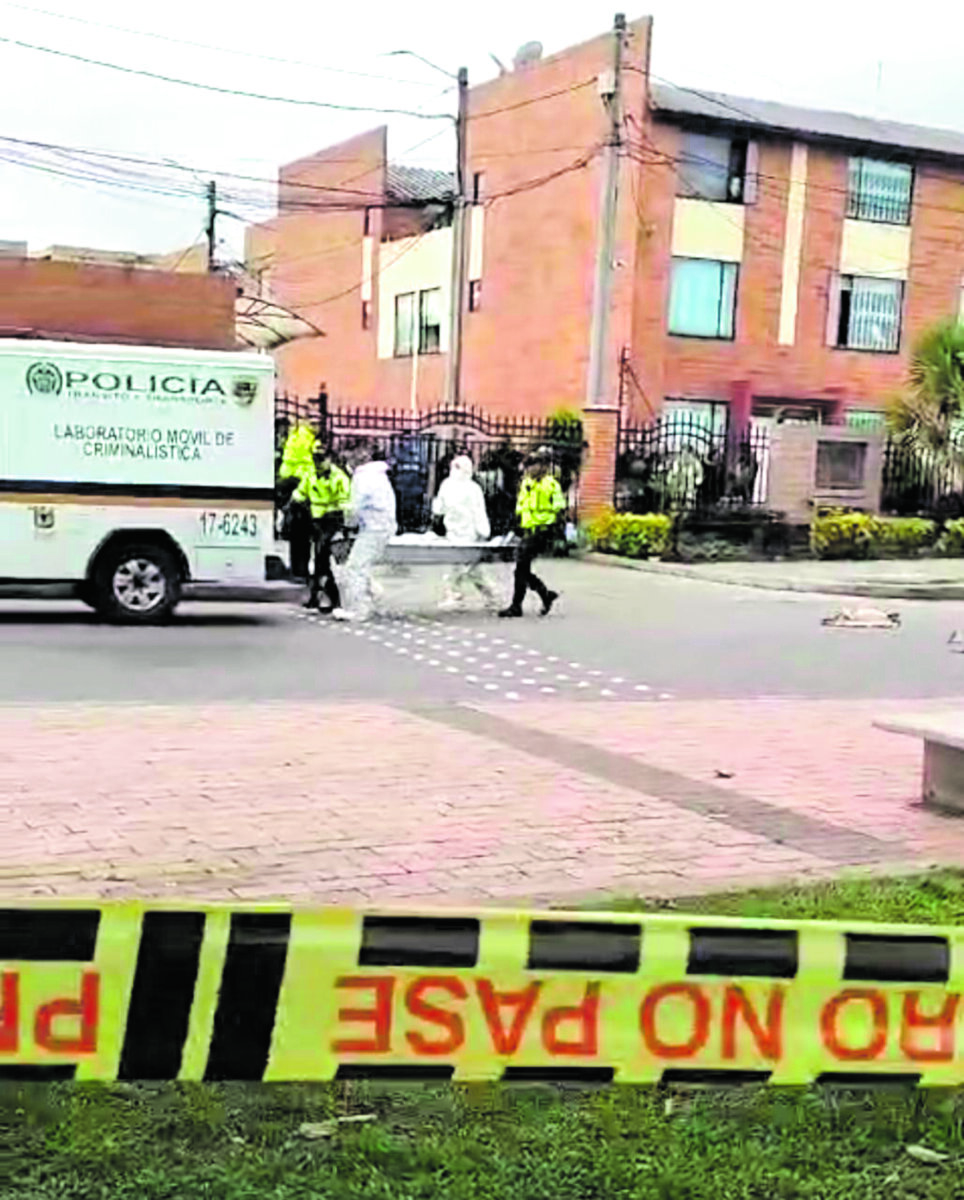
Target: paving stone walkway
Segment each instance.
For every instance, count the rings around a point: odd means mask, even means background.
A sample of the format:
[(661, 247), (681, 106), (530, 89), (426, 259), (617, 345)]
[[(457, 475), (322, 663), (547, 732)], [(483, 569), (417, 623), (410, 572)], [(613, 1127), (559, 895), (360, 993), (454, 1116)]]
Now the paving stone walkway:
[[(384, 904), (572, 903), (606, 894), (685, 895), (705, 889), (825, 876), (853, 867), (881, 870), (964, 860), (964, 820), (926, 812), (917, 804), (921, 751), (915, 742), (873, 729), (874, 718), (908, 708), (906, 702), (760, 700), (669, 701), (659, 704), (541, 700), (484, 703), (446, 705), (308, 704), (293, 703), (159, 707), (21, 705), (0, 710), (0, 896), (279, 898), (303, 903)], [(926, 701), (914, 709), (947, 707), (954, 701)]]

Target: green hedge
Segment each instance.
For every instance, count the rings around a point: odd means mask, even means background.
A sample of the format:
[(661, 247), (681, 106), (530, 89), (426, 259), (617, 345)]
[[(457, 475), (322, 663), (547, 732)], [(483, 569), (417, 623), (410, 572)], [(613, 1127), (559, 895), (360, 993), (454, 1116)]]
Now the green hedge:
[(936, 547), (938, 553), (948, 557), (964, 557), (964, 519), (954, 519), (946, 522)]
[(599, 515), (588, 523), (586, 532), (590, 548), (603, 552), (639, 559), (662, 555), (668, 547), (672, 526), (672, 518), (664, 514), (622, 514), (609, 510)]
[[(810, 543), (813, 553), (820, 559), (861, 559), (917, 556), (934, 547), (938, 536), (938, 527), (935, 521), (914, 517), (880, 517), (864, 513), (833, 510), (818, 514), (811, 524)], [(964, 547), (964, 522), (960, 522), (962, 529), (958, 535)]]

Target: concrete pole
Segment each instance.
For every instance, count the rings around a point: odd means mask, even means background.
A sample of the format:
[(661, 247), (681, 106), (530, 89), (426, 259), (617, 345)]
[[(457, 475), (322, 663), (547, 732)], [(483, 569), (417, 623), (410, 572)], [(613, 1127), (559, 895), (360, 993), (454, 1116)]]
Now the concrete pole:
[(456, 192), (454, 203), (450, 306), (449, 345), (445, 398), (447, 407), (459, 407), (461, 403), (461, 382), (463, 323), (468, 262), (467, 128), (468, 114), (468, 73), (466, 68), (460, 68), (458, 74), (458, 114), (456, 124), (457, 155)]
[(597, 241), (589, 358), (586, 393), (586, 408), (604, 406), (607, 400), (608, 354), (620, 158), (622, 137), (621, 82), (623, 46), (626, 29), (625, 15), (617, 14), (614, 21), (613, 40), (613, 70), (599, 77), (599, 91), (609, 114), (609, 131), (604, 152), (604, 178)]

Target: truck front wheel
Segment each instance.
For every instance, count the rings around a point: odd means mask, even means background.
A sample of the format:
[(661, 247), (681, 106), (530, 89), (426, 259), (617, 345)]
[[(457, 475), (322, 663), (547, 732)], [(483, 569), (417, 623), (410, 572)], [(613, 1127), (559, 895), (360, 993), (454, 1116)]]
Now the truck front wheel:
[(107, 619), (118, 623), (141, 624), (161, 623), (168, 618), (180, 599), (180, 574), (174, 557), (166, 550), (156, 545), (129, 543), (110, 549), (98, 565), (94, 575), (94, 597), (96, 609)]

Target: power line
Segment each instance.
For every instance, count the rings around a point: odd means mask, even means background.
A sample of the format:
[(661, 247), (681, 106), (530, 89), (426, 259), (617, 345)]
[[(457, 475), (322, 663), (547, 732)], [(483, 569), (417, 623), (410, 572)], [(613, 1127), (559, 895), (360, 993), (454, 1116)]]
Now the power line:
[(3, 6), (25, 12), (92, 27), (106, 29), (131, 35), (228, 55), (298, 67), (367, 79), (380, 80), (424, 88), (434, 86), (424, 81), (375, 73), (363, 72), (306, 61), (242, 50), (238, 48), (216, 45), (91, 19), (16, 3), (11, 0), (0, 0)]
[(0, 37), (0, 43), (81, 63), (125, 74), (212, 93), (262, 101), (348, 112), (388, 114), (430, 120), (443, 119), (452, 120), (451, 115), (443, 113), (426, 113), (415, 110), (387, 107), (356, 105), (259, 93), (170, 76), (160, 73), (88, 57), (60, 49), (39, 45), (8, 37)]

